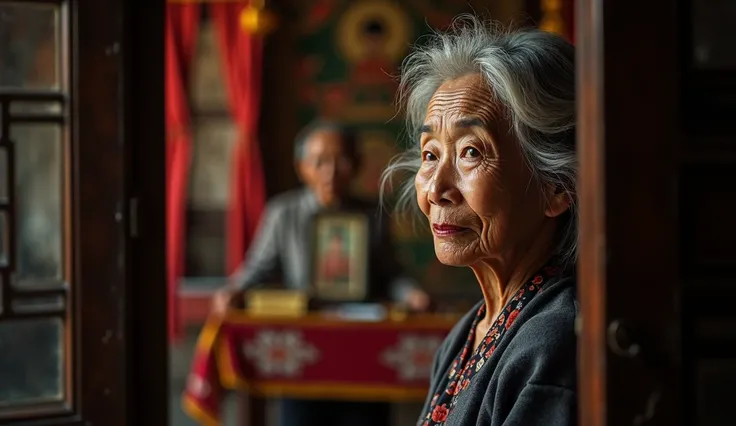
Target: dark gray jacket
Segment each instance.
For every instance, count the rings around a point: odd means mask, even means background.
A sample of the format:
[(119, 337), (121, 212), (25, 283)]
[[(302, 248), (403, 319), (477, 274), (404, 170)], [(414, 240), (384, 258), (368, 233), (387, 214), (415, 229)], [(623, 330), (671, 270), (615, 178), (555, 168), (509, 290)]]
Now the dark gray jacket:
[[(468, 426), (472, 425), (495, 426), (564, 426), (577, 425), (576, 365), (576, 346), (575, 323), (578, 307), (575, 296), (574, 278), (568, 277), (549, 281), (521, 312), (494, 352), (478, 373), (473, 377), (469, 386), (459, 395), (457, 403), (447, 419), (445, 426)], [(475, 315), (479, 308), (479, 303), (454, 327), (435, 356), (430, 392), (418, 424), (422, 425), (432, 397), (438, 390), (443, 375), (448, 375), (450, 366), (466, 341)]]

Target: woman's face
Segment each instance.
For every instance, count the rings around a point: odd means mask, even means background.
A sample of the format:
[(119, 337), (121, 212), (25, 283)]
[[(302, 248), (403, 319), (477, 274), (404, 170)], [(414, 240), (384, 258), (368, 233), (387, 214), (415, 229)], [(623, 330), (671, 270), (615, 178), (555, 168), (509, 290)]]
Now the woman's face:
[(542, 194), (540, 185), (533, 177), (523, 158), (521, 150), (499, 105), (479, 75), (469, 75), (444, 83), (436, 92), (429, 103), (420, 140), (422, 156), (422, 164), (415, 178), (418, 204), (428, 219), (433, 232), (435, 249), (438, 259), (446, 265), (471, 266), (492, 259), (519, 255), (529, 248), (532, 241), (558, 212), (551, 212)]

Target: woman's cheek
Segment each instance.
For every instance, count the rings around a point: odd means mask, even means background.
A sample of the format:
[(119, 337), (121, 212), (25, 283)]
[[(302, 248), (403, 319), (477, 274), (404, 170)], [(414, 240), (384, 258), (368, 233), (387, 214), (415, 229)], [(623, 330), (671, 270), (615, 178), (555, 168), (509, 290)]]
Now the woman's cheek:
[(427, 196), (429, 181), (428, 177), (420, 170), (415, 177), (415, 190), (417, 198), (417, 202), (420, 209), (425, 215), (429, 215), (429, 202)]

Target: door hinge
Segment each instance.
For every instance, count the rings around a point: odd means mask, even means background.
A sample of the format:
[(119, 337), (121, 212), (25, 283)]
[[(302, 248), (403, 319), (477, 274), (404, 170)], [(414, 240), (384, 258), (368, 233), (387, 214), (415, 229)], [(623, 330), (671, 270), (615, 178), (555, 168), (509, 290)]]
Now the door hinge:
[(131, 238), (137, 238), (139, 235), (139, 225), (138, 221), (139, 215), (139, 200), (136, 196), (129, 199), (129, 232)]

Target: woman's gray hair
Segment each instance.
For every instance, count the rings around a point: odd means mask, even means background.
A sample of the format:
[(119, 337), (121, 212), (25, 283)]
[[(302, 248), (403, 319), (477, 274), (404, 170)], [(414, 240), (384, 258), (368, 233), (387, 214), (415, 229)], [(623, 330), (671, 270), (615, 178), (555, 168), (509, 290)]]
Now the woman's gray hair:
[[(487, 83), (495, 99), (503, 106), (505, 115), (533, 174), (545, 188), (555, 188), (568, 194), (571, 200), (570, 210), (562, 216), (557, 241), (557, 253), (567, 261), (576, 261), (578, 233), (576, 183), (578, 166), (575, 149), (575, 129), (576, 121), (575, 98), (574, 47), (558, 35), (534, 29), (508, 31), (493, 23), (486, 23), (471, 15), (460, 15), (447, 32), (435, 32), (409, 55), (402, 64), (398, 102), (406, 108), (407, 130), (412, 142), (407, 152), (393, 160), (384, 172), (382, 183), (384, 188), (397, 172), (416, 173), (421, 163), (419, 136), (430, 100), (438, 88), (445, 82), (470, 74), (479, 73)], [(398, 207), (416, 206), (414, 182), (410, 179), (399, 192)]]

